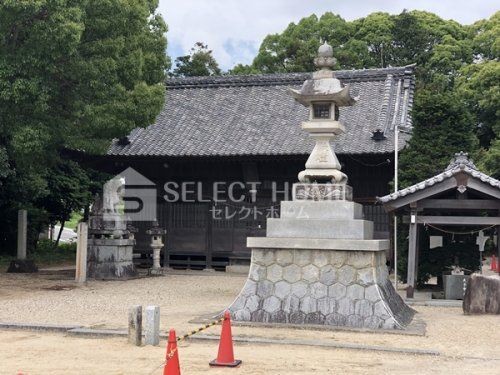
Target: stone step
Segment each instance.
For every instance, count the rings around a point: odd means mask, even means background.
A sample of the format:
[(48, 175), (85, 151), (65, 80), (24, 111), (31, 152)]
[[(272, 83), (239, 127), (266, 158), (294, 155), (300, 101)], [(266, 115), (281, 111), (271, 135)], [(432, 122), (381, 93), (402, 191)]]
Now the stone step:
[(332, 250), (355, 251), (361, 251), (384, 252), (390, 249), (390, 240), (364, 240), (342, 239), (297, 238), (277, 237), (247, 237), (247, 247), (254, 249), (255, 248), (271, 249), (278, 248), (309, 250)]
[(287, 219), (283, 218), (277, 219), (269, 218), (267, 221), (267, 237), (281, 237), (304, 238), (348, 239), (361, 239), (368, 240), (373, 239), (373, 222), (366, 220), (350, 220), (328, 219), (309, 219), (305, 220), (297, 219)]
[(336, 201), (281, 201), (281, 218), (290, 219), (290, 218), (299, 219), (343, 219), (348, 220), (359, 219), (363, 219), (363, 207), (361, 204), (349, 201), (340, 200)]

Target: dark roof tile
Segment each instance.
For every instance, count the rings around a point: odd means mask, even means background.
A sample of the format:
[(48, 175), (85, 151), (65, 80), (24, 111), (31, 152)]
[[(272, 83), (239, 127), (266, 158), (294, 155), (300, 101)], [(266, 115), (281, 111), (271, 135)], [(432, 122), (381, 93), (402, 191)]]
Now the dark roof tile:
[[(289, 73), (285, 74), (238, 76), (177, 78), (166, 80), (166, 103), (154, 124), (143, 129), (134, 129), (129, 136), (130, 144), (121, 145), (114, 141), (107, 154), (129, 156), (218, 156), (241, 155), (284, 155), (309, 154), (314, 144), (300, 127), (300, 123), (308, 118), (308, 110), (295, 101), (288, 92), (288, 87), (299, 88), (304, 81), (311, 77), (311, 73)], [(358, 102), (352, 107), (341, 107), (340, 118), (346, 128), (346, 132), (333, 142), (335, 151), (340, 154), (385, 153), (394, 151), (393, 131), (396, 123), (402, 130), (399, 147), (403, 146), (408, 139), (411, 126), (410, 113), (414, 87), (413, 66), (408, 67), (343, 71), (336, 72), (337, 77), (345, 84), (350, 84), (351, 96), (359, 96)], [(382, 129), (388, 137), (382, 141), (371, 140), (372, 132), (378, 128)]]

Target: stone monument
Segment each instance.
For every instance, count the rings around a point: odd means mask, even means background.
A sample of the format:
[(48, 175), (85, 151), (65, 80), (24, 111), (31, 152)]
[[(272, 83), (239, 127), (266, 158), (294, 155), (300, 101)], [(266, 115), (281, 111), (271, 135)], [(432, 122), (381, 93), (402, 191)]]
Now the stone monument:
[(88, 242), (87, 277), (95, 279), (113, 279), (135, 277), (137, 273), (133, 263), (133, 247), (135, 243), (134, 235), (127, 228), (127, 222), (121, 209), (123, 206), (123, 196), (124, 182), (122, 178), (116, 177), (107, 182), (104, 187), (104, 198), (97, 196), (92, 207), (90, 215), (88, 232), (89, 236)]
[(33, 273), (38, 272), (38, 268), (32, 259), (27, 259), (28, 218), (27, 210), (22, 209), (18, 211), (18, 222), (17, 245), (17, 259), (11, 261), (9, 267), (7, 271), (9, 273)]
[(377, 329), (401, 329), (411, 322), (414, 312), (397, 293), (389, 280), (386, 264), (386, 251), (389, 247), (389, 240), (373, 240), (373, 223), (363, 219), (362, 206), (352, 201), (352, 190), (337, 158), (331, 147), (330, 140), (346, 130), (339, 120), (339, 107), (354, 105), (357, 99), (351, 97), (348, 86), (343, 86), (331, 69), (335, 63), (331, 46), (325, 42), (319, 49), (315, 63), (320, 69), (298, 90), (290, 90), (293, 98), (310, 109), (309, 120), (302, 124), (302, 128), (309, 133), (316, 143), (303, 171), (298, 174), (299, 182), (293, 185), (293, 201), (281, 201), (281, 217), (267, 219), (267, 237), (247, 238), (247, 245), (252, 249), (251, 266), (245, 286), (229, 309), (235, 321), (243, 321), (344, 326)]

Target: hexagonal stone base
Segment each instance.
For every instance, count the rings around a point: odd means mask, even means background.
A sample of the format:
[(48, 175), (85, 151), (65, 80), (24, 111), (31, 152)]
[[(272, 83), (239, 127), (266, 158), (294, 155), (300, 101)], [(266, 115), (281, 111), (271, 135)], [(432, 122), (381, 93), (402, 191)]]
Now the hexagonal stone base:
[(239, 295), (229, 308), (234, 320), (277, 323), (308, 324), (319, 324), (376, 329), (401, 329), (411, 322), (414, 312), (402, 299), (394, 289), (388, 278), (384, 251), (326, 250), (267, 248), (253, 248), (251, 266), (247, 282)]

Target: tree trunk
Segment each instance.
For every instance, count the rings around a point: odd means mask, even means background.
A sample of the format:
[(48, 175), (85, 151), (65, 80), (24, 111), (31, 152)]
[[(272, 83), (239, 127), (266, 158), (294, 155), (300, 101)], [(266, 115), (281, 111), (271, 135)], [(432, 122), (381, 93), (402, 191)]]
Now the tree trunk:
[(64, 229), (65, 221), (63, 221), (62, 220), (61, 225), (58, 235), (55, 245), (55, 247), (57, 247), (59, 243), (62, 233)]
[(83, 220), (81, 221), (88, 222), (89, 220), (90, 206), (88, 205), (86, 205), (84, 209), (83, 218)]

